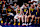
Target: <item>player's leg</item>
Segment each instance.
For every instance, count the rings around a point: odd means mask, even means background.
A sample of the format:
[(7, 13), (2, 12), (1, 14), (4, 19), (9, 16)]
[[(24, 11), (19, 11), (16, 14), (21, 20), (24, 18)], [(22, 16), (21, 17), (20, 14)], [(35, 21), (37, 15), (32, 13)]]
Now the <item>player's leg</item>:
[(31, 15), (28, 15), (28, 22), (30, 21), (31, 22), (29, 19), (30, 19)]
[(38, 19), (37, 23), (39, 24), (40, 13), (38, 13), (38, 18), (36, 19)]
[(35, 16), (33, 15), (32, 14), (32, 18), (31, 22), (32, 22)]
[(36, 25), (36, 21), (37, 17), (35, 17), (35, 23)]
[(19, 15), (15, 15), (14, 18), (14, 24), (12, 25), (16, 25), (16, 19), (18, 19), (17, 16)]
[(30, 23), (28, 24), (31, 25), (34, 18), (34, 15), (32, 15), (32, 18)]
[(36, 10), (35, 12), (35, 22), (34, 22), (36, 25), (36, 19), (38, 18), (38, 14)]
[(31, 22), (32, 22), (35, 16), (36, 15), (32, 15), (32, 17)]
[(12, 25), (16, 25), (16, 19), (14, 17), (14, 24)]
[(19, 20), (18, 25), (20, 25), (20, 21), (21, 17), (19, 15), (18, 22)]
[(37, 18), (38, 20), (38, 25), (39, 23), (39, 17)]
[(24, 14), (22, 17), (22, 25), (24, 25)]
[(27, 23), (26, 26), (28, 26), (29, 19), (27, 15), (25, 15), (25, 23)]
[(27, 15), (25, 15), (25, 25), (27, 21)]

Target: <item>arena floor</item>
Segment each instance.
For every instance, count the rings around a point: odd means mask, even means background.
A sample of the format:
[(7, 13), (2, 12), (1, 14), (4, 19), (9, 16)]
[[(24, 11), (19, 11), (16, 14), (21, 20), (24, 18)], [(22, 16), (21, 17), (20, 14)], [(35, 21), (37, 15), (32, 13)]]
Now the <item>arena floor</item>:
[[(19, 25), (21, 26), (15, 25), (16, 26), (12, 25), (2, 25), (2, 27), (40, 27), (40, 24), (36, 24), (34, 25), (33, 23), (32, 25), (28, 26), (30, 25), (26, 26), (23, 26)], [(0, 27), (1, 27), (1, 26), (0, 25)]]

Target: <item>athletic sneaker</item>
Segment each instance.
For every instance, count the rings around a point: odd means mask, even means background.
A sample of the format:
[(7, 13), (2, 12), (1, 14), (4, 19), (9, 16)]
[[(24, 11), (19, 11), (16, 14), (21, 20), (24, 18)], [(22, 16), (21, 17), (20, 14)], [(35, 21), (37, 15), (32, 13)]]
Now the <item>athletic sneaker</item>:
[(26, 23), (21, 24), (24, 26), (25, 24)]
[(20, 23), (17, 24), (20, 25)]
[(28, 23), (25, 25), (28, 26)]
[(26, 25), (26, 23), (23, 24)]
[(1, 24), (0, 27), (2, 27)]
[(32, 23), (29, 23), (30, 26)]

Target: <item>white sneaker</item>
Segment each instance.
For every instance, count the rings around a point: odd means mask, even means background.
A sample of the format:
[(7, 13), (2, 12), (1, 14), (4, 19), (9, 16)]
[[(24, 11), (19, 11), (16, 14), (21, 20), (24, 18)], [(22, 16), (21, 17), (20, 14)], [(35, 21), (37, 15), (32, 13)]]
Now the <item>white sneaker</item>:
[(28, 26), (28, 23), (25, 25)]
[(25, 25), (25, 23), (21, 24), (24, 25)]
[(32, 23), (29, 23), (30, 26)]
[(0, 27), (2, 27), (1, 24)]
[(23, 24), (26, 25), (26, 24), (27, 23)]

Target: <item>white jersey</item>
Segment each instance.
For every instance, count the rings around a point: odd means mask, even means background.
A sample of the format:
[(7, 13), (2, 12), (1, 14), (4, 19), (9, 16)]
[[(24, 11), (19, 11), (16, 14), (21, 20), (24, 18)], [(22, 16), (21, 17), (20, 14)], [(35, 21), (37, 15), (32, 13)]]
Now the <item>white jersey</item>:
[(34, 2), (33, 5), (35, 3), (37, 6), (38, 3), (38, 1), (39, 0), (31, 0), (31, 2), (35, 1), (36, 1), (37, 3), (36, 3)]

